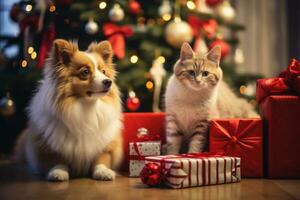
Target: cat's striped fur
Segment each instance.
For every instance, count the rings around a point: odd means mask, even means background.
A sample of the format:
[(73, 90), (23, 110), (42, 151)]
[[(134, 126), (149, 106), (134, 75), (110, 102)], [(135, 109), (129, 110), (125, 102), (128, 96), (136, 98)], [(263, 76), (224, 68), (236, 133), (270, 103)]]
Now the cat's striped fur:
[(181, 48), (180, 58), (174, 66), (174, 73), (170, 78), (167, 86), (165, 98), (166, 106), (166, 124), (167, 154), (178, 154), (181, 148), (183, 139), (188, 143), (188, 152), (200, 152), (204, 151), (206, 147), (209, 124), (209, 120), (213, 117), (229, 118), (238, 117), (253, 117), (257, 115), (251, 106), (244, 100), (236, 96), (230, 89), (226, 83), (222, 81), (222, 71), (219, 65), (221, 54), (221, 50), (219, 46), (215, 47), (211, 51), (204, 55), (199, 54), (194, 52), (188, 43), (184, 43)]

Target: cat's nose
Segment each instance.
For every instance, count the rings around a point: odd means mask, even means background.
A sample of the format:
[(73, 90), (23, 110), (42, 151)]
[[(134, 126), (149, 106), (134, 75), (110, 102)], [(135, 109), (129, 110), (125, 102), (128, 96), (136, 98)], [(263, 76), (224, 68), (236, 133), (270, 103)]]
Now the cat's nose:
[(103, 86), (107, 89), (108, 88), (111, 86), (112, 82), (110, 79), (106, 79), (102, 81)]

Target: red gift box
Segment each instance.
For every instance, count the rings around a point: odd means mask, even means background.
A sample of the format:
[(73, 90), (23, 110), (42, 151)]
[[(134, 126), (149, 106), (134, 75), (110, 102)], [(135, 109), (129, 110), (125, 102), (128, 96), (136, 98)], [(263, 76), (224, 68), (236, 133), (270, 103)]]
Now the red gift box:
[(165, 140), (165, 114), (163, 113), (124, 113), (124, 127), (123, 136), (124, 160), (122, 164), (121, 170), (125, 172), (129, 172), (129, 143), (135, 141), (137, 141), (137, 130), (142, 127), (146, 128), (149, 132), (149, 135), (153, 135), (154, 136), (158, 134), (159, 134), (161, 139), (164, 144)]
[(300, 139), (300, 128), (299, 124), (300, 114), (300, 98), (296, 95), (300, 95), (300, 64), (297, 60), (292, 59), (287, 69), (280, 73), (278, 77), (257, 80), (257, 89), (256, 93), (261, 115), (264, 121), (265, 129), (264, 133), (265, 133), (266, 148), (265, 155), (267, 163), (266, 164), (266, 171), (269, 178), (293, 178), (300, 177), (300, 161), (299, 157), (300, 147), (299, 143)]
[(266, 143), (266, 148), (267, 170), (266, 170), (268, 177), (273, 178), (293, 178), (300, 177), (300, 158), (299, 160), (300, 145), (298, 144), (300, 141), (300, 128), (299, 124), (300, 114), (300, 98), (296, 96), (286, 95), (280, 96), (270, 96), (265, 98), (260, 104), (260, 112), (262, 116), (266, 123), (265, 129)]
[(210, 128), (209, 141), (209, 151), (212, 152), (224, 153), (224, 155), (229, 156), (241, 157), (241, 173), (242, 177), (263, 177), (263, 150), (262, 127), (262, 119), (250, 119), (222, 119), (212, 120)]

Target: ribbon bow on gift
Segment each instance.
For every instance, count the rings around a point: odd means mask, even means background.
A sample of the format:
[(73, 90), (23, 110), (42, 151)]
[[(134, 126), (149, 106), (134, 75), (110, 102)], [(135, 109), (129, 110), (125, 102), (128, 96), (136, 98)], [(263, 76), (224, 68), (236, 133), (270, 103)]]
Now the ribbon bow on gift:
[(125, 41), (124, 37), (128, 37), (132, 35), (133, 33), (133, 31), (131, 27), (127, 25), (123, 26), (118, 26), (112, 23), (107, 23), (103, 25), (103, 29), (104, 35), (108, 37), (108, 39), (112, 46), (114, 52), (117, 58), (120, 59), (124, 58), (125, 54)]
[(287, 69), (280, 73), (278, 77), (273, 78), (261, 79), (257, 80), (257, 94), (256, 98), (259, 103), (263, 101), (264, 98), (271, 95), (292, 94), (300, 95), (300, 64), (296, 59), (292, 59)]
[(212, 38), (214, 32), (216, 32), (217, 28), (217, 24), (216, 20), (212, 19), (206, 20), (202, 20), (197, 17), (193, 15), (189, 15), (187, 20), (189, 24), (190, 24), (193, 31), (193, 36), (194, 34), (195, 38), (194, 50), (196, 46), (197, 46), (201, 39), (201, 29), (203, 29), (205, 33), (208, 38)]

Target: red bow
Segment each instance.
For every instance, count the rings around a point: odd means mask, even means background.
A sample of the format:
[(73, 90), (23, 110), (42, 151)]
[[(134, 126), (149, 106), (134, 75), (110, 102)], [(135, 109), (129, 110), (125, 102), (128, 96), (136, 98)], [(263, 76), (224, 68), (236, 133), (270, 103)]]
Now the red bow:
[(108, 39), (112, 46), (114, 52), (117, 58), (121, 59), (124, 58), (125, 54), (125, 41), (124, 37), (127, 37), (132, 35), (133, 33), (133, 31), (131, 27), (127, 25), (125, 26), (118, 26), (112, 23), (107, 23), (103, 25), (103, 29), (104, 35), (108, 37)]
[(44, 66), (46, 55), (47, 57), (48, 50), (49, 52), (51, 48), (54, 40), (55, 38), (56, 32), (56, 28), (54, 24), (50, 24), (47, 31), (43, 34), (42, 41), (41, 41), (39, 53), (37, 66), (38, 68), (42, 68)]
[(215, 33), (217, 29), (218, 24), (217, 24), (216, 20), (212, 19), (206, 20), (202, 20), (197, 17), (193, 15), (189, 15), (191, 16), (188, 16), (188, 23), (190, 24), (193, 31), (193, 33), (195, 37), (195, 40), (194, 49), (200, 41), (201, 37), (201, 29), (203, 29), (206, 35), (209, 39), (213, 37), (213, 33)]
[(263, 101), (264, 98), (271, 95), (293, 94), (295, 94), (300, 95), (300, 64), (296, 59), (292, 59), (289, 66), (288, 65), (287, 69), (280, 73), (278, 77), (273, 78), (261, 79), (257, 80), (257, 94), (256, 98), (259, 103)]

